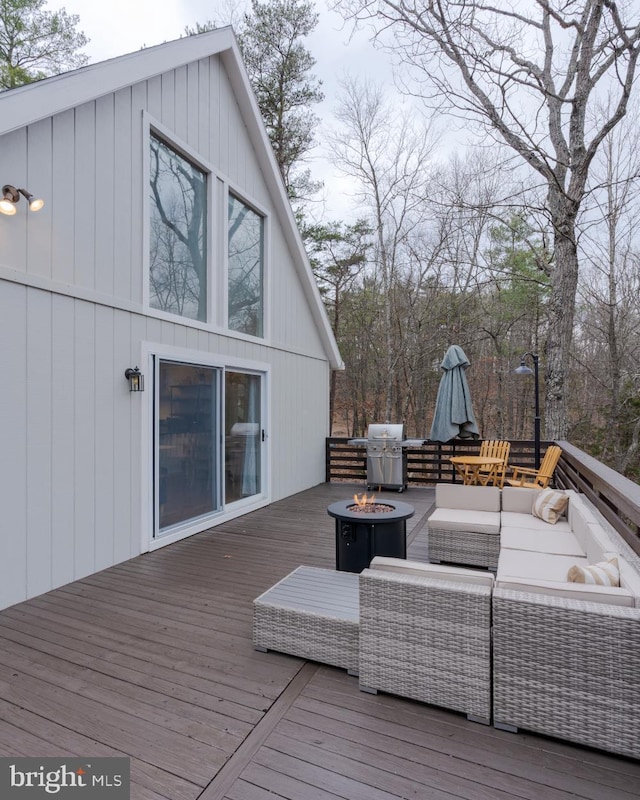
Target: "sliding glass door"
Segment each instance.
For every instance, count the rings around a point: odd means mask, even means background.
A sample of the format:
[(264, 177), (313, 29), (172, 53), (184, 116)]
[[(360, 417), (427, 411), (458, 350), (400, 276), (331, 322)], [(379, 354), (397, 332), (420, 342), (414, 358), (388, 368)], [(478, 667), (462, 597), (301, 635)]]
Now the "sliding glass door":
[(219, 453), (218, 442), (219, 418), (220, 370), (210, 367), (160, 360), (157, 365), (158, 373), (156, 407), (157, 411), (155, 456), (156, 462), (157, 533), (161, 534), (169, 529), (193, 519), (212, 513), (220, 508), (219, 479)]
[(171, 360), (157, 357), (155, 364), (154, 463), (154, 537), (177, 533), (195, 523), (199, 525), (227, 505), (240, 502), (263, 493), (263, 426), (262, 421), (263, 375)]
[(262, 469), (261, 376), (254, 374), (226, 371), (225, 376), (225, 502), (229, 503), (261, 493), (262, 489)]

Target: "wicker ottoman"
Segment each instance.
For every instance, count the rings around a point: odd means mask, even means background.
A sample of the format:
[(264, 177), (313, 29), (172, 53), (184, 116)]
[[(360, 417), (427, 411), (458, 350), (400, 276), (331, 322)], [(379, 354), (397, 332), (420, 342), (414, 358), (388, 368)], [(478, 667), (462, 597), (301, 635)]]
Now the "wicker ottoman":
[(358, 675), (359, 597), (359, 574), (305, 566), (301, 566), (254, 600), (253, 635), (254, 648), (262, 651), (273, 650), (346, 669), (351, 674)]

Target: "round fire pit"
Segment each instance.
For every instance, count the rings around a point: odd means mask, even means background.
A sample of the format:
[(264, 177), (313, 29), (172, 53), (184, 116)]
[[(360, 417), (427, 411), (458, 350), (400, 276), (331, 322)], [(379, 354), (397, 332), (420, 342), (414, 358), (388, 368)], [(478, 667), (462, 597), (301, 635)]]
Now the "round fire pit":
[(368, 566), (375, 555), (406, 558), (406, 520), (414, 515), (414, 508), (409, 504), (392, 500), (379, 500), (367, 505), (378, 506), (375, 510), (362, 510), (352, 499), (331, 504), (327, 510), (328, 514), (336, 519), (336, 570), (359, 573)]

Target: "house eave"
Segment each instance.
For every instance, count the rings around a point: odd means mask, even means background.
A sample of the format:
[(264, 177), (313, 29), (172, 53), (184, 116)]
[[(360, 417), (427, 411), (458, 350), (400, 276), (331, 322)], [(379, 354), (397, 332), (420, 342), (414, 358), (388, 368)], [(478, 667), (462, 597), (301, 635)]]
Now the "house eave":
[(230, 26), (164, 43), (87, 66), (4, 92), (0, 96), (0, 108), (2, 112), (0, 123), (0, 134), (7, 133), (82, 104), (189, 63), (218, 54), (233, 47), (235, 36)]

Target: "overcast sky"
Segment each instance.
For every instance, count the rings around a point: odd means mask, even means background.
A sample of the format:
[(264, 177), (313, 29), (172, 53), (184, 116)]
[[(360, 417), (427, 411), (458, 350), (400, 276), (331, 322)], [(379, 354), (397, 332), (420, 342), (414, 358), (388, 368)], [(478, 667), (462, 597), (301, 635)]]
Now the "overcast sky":
[[(232, 0), (106, 0), (47, 0), (51, 9), (65, 8), (68, 13), (79, 15), (78, 29), (84, 32), (91, 41), (84, 51), (93, 63), (135, 51), (144, 46), (151, 46), (183, 36), (186, 26), (195, 27), (196, 22), (204, 22), (210, 19), (223, 23), (229, 20), (228, 4)], [(313, 73), (322, 80), (326, 101), (314, 109), (321, 117), (324, 124), (330, 124), (339, 81), (347, 73), (354, 76), (367, 77), (387, 84), (392, 91), (391, 71), (384, 54), (374, 49), (363, 32), (350, 39), (349, 28), (345, 27), (340, 16), (328, 9), (324, 0), (315, 3), (320, 17), (319, 25), (306, 43), (317, 62)], [(323, 149), (319, 147), (314, 152), (315, 159), (309, 164), (315, 179), (323, 179), (333, 194), (342, 194), (349, 189), (324, 157)], [(333, 209), (326, 209), (329, 216), (334, 217)], [(237, 8), (241, 6), (241, 0), (233, 5)]]

